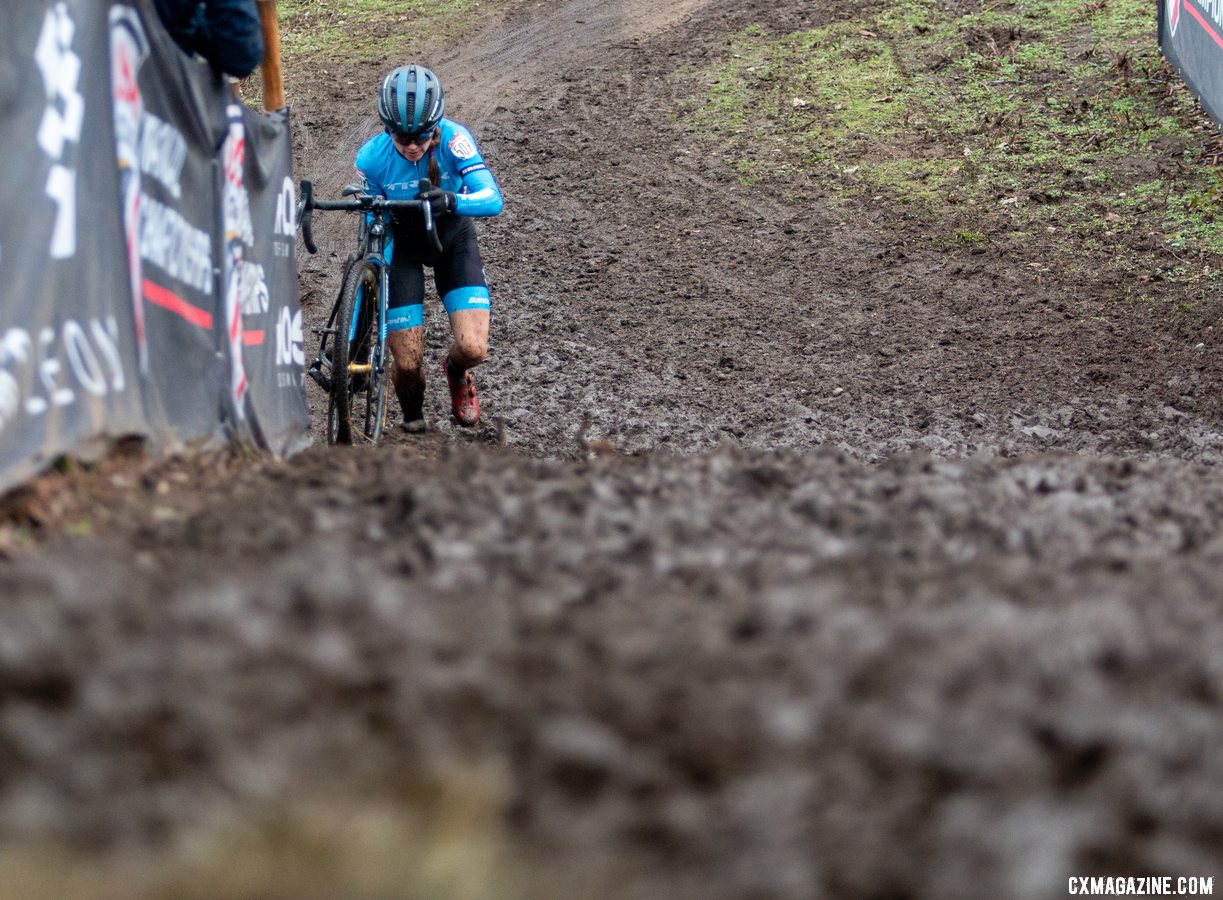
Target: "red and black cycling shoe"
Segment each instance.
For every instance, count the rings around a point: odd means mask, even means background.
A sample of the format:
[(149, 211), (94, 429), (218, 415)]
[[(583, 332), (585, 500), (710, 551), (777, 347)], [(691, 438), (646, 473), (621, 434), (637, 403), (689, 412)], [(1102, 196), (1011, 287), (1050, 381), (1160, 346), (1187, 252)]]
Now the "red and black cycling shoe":
[(455, 419), (461, 426), (472, 427), (477, 424), (480, 414), (479, 404), (473, 375), (470, 369), (457, 371), (448, 353), (443, 359), (443, 367), (449, 386), (452, 403), (452, 411)]

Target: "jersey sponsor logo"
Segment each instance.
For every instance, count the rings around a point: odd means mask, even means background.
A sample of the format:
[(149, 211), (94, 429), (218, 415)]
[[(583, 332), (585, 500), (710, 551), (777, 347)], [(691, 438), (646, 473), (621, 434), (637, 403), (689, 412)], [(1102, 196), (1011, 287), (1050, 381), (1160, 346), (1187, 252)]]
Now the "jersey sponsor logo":
[(448, 143), (448, 148), (455, 157), (459, 159), (467, 159), (476, 156), (477, 152), (476, 148), (472, 140), (464, 134), (457, 134), (452, 137)]
[(460, 176), (464, 177), (471, 173), (483, 170), (487, 170), (487, 166), (481, 162), (461, 169), (459, 171)]

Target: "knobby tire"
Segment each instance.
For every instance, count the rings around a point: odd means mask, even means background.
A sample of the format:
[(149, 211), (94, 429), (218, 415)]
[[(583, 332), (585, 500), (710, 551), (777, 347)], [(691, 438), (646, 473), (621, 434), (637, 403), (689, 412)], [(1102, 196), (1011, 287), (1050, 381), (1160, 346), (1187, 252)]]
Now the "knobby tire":
[[(372, 359), (372, 348), (378, 345), (377, 314), (379, 303), (379, 283), (377, 270), (371, 263), (363, 261), (348, 267), (338, 304), (332, 353), (332, 384), (328, 413), (328, 438), (330, 444), (352, 444), (354, 435), (352, 418), (354, 402), (359, 394), (366, 393), (363, 435), (374, 441), (380, 439), (385, 417), (386, 395), (386, 376), (375, 371), (355, 379), (348, 371), (351, 362), (369, 363)], [(351, 341), (354, 314), (358, 315), (358, 328)], [(361, 310), (357, 314), (357, 298), (363, 287)]]

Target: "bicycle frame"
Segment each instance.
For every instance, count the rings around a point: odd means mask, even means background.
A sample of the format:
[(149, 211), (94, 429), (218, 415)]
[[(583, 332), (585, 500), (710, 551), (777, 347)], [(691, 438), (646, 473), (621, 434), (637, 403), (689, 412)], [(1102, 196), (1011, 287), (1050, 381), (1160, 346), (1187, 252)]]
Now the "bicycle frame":
[[(377, 269), (379, 286), (379, 301), (377, 313), (377, 325), (378, 341), (371, 354), (371, 367), (380, 378), (386, 374), (386, 343), (389, 332), (388, 312), (389, 284), (389, 266), (385, 258), (385, 247), (388, 240), (387, 212), (381, 210), (371, 210), (372, 221), (363, 220), (358, 239), (358, 259), (365, 259)], [(360, 303), (365, 299), (363, 295), (358, 301), (358, 306), (354, 315), (349, 337), (350, 342), (355, 339), (360, 319)], [(354, 374), (363, 374), (362, 367), (350, 365), (350, 371)]]
[[(368, 362), (354, 362), (349, 355), (361, 331), (361, 303), (367, 299), (360, 282), (350, 282), (351, 269), (345, 268), (340, 295), (325, 328), (314, 330), (324, 335), (318, 358), (309, 366), (308, 373), (330, 396), (329, 423), (332, 408), (339, 410), (344, 422), (339, 431), (341, 442), (349, 442), (351, 422), (347, 417), (352, 379), (364, 376), (374, 391), (378, 408), (372, 435), (375, 441), (381, 433), (388, 373), (386, 347), (389, 331), (388, 309), (390, 292), (389, 268), (385, 256), (393, 212), (405, 210), (417, 211), (423, 216), (426, 234), (435, 251), (440, 254), (442, 247), (429, 201), (423, 197), (431, 190), (431, 183), (424, 178), (417, 183), (418, 198), (413, 200), (393, 200), (363, 193), (356, 185), (344, 189), (345, 200), (316, 201), (310, 181), (301, 181), (301, 198), (298, 208), (298, 221), (306, 249), (312, 254), (318, 251), (311, 234), (313, 209), (362, 212), (357, 243), (358, 249), (350, 264), (369, 265), (375, 270), (378, 288), (378, 308), (376, 314), (377, 337), (369, 351)], [(344, 342), (346, 369), (335, 371), (330, 368), (330, 356), (326, 351), (328, 337)], [(351, 315), (347, 334), (340, 334), (336, 320), (350, 283), (355, 293), (347, 294), (352, 304), (342, 315)], [(367, 403), (367, 436), (369, 432), (370, 407)]]

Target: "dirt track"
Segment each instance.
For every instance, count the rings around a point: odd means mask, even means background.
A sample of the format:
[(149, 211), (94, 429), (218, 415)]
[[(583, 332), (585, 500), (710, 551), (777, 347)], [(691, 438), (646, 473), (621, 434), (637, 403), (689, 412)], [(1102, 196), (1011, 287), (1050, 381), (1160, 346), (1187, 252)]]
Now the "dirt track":
[[(116, 859), (131, 848), (197, 846), (200, 835), (266, 833), (317, 809), (389, 808), (423, 827), (470, 805), (462, 839), (495, 847), (477, 888), (440, 887), (436, 896), (803, 898), (819, 896), (1062, 897), (1068, 874), (1223, 875), (1223, 590), (1223, 496), (1214, 467), (1223, 442), (1214, 358), (1142, 319), (1104, 329), (1065, 314), (1065, 300), (1109, 285), (1034, 284), (1026, 260), (924, 249), (919, 226), (867, 205), (829, 205), (813, 185), (745, 189), (668, 114), (695, 86), (680, 68), (716, 53), (730, 30), (748, 22), (793, 29), (825, 14), (795, 3), (578, 1), (545, 10), (522, 7), (435, 64), (448, 85), (453, 116), (472, 127), (508, 195), (505, 215), (480, 227), (495, 303), (492, 357), (480, 371), (486, 423), (473, 435), (444, 423), (440, 385), (430, 385), (434, 432), (374, 450), (312, 451), (285, 465), (242, 466), (223, 479), (185, 465), (107, 496), (95, 538), (56, 538), (37, 553), (0, 566), (0, 780), (0, 832), (13, 844), (47, 838)], [(300, 173), (333, 192), (348, 178), (351, 150), (373, 127), (366, 96), (375, 68), (297, 74)], [(388, 868), (381, 884), (348, 878), (338, 862), (304, 890), (281, 872), (270, 896), (402, 896), (419, 876)], [(309, 315), (326, 305), (349, 230), (334, 219), (302, 274)]]

